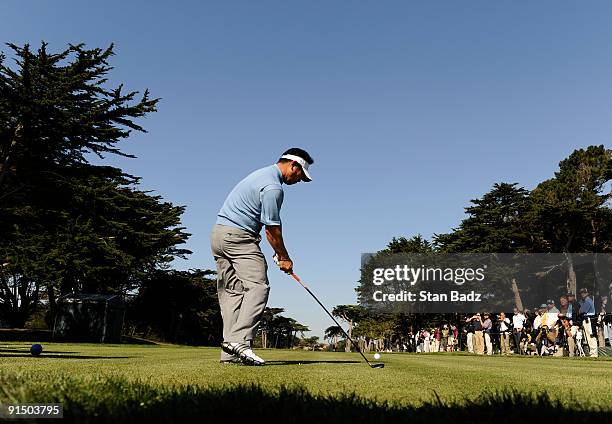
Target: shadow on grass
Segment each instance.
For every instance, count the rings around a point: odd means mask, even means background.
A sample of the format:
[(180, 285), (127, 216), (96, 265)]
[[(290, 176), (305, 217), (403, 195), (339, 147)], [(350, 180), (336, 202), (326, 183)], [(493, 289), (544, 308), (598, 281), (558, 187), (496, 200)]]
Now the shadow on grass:
[[(22, 347), (10, 348), (0, 349), (0, 353), (25, 352), (23, 351), (29, 352), (30, 347), (29, 345), (27, 346)], [(46, 353), (63, 354), (75, 354), (79, 352), (73, 351), (64, 351), (46, 350), (45, 348), (44, 352)]]
[(323, 360), (319, 360), (315, 361), (311, 360), (303, 360), (299, 361), (295, 360), (271, 360), (265, 362), (266, 366), (273, 365), (273, 366), (282, 365), (298, 365), (321, 364), (340, 364), (355, 363), (359, 363), (360, 361), (347, 360), (345, 361), (329, 360), (331, 361)]
[(128, 344), (147, 345), (157, 345), (159, 344), (155, 341), (137, 337), (135, 336), (128, 336), (125, 335), (121, 336), (121, 343), (124, 344)]
[(272, 391), (255, 385), (206, 388), (191, 386), (152, 386), (139, 382), (130, 382), (124, 379), (105, 377), (75, 378), (59, 375), (54, 379), (43, 380), (27, 373), (0, 374), (0, 403), (59, 403), (63, 405), (65, 422), (91, 423), (178, 422), (207, 422), (215, 417), (224, 422), (258, 421), (272, 423), (326, 423), (330, 422), (365, 423), (480, 423), (513, 424), (523, 422), (554, 422), (583, 423), (608, 422), (610, 410), (584, 408), (573, 398), (566, 404), (550, 398), (544, 393), (535, 394), (512, 391), (482, 393), (476, 401), (468, 400), (448, 402), (435, 398), (419, 406), (403, 406), (386, 402), (378, 402), (349, 393), (338, 395), (313, 395), (304, 388), (280, 388)]
[(0, 358), (19, 357), (30, 357), (43, 358), (66, 359), (129, 359), (134, 357), (126, 356), (96, 356), (74, 355), (54, 354), (44, 353), (38, 356), (34, 356), (28, 353), (16, 353), (14, 354), (0, 354)]

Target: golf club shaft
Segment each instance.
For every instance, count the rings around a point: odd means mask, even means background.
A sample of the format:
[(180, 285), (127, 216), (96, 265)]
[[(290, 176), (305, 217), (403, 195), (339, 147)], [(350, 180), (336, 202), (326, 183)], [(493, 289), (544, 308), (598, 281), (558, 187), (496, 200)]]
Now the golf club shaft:
[(353, 345), (367, 363), (372, 367), (372, 364), (369, 362), (356, 343), (348, 334), (338, 322), (335, 318), (328, 310), (319, 300), (314, 294), (301, 280), (295, 273), (291, 273), (291, 276), (307, 290), (307, 291), (325, 311), (335, 323), (342, 331), (347, 338)]

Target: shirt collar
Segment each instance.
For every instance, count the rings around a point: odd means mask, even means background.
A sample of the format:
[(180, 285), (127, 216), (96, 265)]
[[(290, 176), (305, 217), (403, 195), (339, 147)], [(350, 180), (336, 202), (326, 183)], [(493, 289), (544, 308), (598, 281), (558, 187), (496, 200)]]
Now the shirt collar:
[(278, 164), (275, 164), (273, 165), (277, 172), (277, 175), (280, 183), (283, 184), (282, 172), (278, 166)]

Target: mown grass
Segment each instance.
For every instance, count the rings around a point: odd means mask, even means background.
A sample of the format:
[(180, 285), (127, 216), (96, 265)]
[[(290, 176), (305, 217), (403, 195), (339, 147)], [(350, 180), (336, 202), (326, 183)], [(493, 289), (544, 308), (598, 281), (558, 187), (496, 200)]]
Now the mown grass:
[[(3, 403), (43, 402), (63, 404), (65, 422), (109, 423), (140, 422), (185, 422), (195, 420), (202, 422), (248, 419), (272, 423), (337, 422), (345, 420), (352, 423), (406, 422), (417, 423), (448, 422), (481, 422), (514, 423), (519, 422), (528, 416), (530, 420), (568, 420), (573, 423), (605, 422), (610, 413), (598, 408), (569, 407), (551, 399), (545, 394), (534, 395), (511, 391), (488, 393), (478, 400), (459, 403), (446, 402), (436, 399), (418, 405), (400, 405), (385, 401), (379, 402), (349, 393), (330, 395), (313, 395), (305, 388), (287, 388), (282, 386), (274, 390), (267, 390), (255, 385), (244, 385), (203, 388), (195, 386), (168, 387), (160, 386), (156, 387), (115, 377), (74, 378), (63, 376), (53, 381), (36, 380), (32, 374), (3, 375)], [(32, 382), (24, 385), (23, 378)]]
[(63, 344), (46, 344), (42, 357), (30, 357), (27, 343), (0, 344), (0, 402), (63, 402), (68, 421), (121, 422), (137, 419), (168, 422), (217, 416), (232, 418), (247, 416), (286, 422), (348, 420), (358, 422), (402, 421), (409, 418), (414, 422), (435, 422), (442, 419), (457, 422), (513, 422), (538, 417), (583, 422), (608, 418), (612, 410), (612, 361), (601, 358), (597, 360), (580, 358), (485, 357), (456, 354), (384, 354), (385, 369), (371, 369), (361, 362), (358, 354), (293, 351), (259, 351), (269, 364), (264, 367), (248, 367), (218, 364), (219, 349), (164, 345), (158, 346)]

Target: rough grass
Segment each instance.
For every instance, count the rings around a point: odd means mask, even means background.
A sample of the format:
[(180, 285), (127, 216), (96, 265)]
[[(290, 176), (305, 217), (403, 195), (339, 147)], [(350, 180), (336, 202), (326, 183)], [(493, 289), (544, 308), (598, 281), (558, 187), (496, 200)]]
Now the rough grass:
[(62, 344), (45, 344), (43, 356), (36, 358), (28, 354), (29, 343), (0, 344), (0, 402), (62, 402), (68, 421), (115, 422), (142, 420), (173, 422), (221, 415), (231, 418), (246, 416), (285, 422), (348, 420), (352, 422), (391, 422), (410, 420), (416, 422), (451, 420), (455, 422), (517, 422), (529, 414), (530, 420), (538, 417), (583, 422), (608, 419), (612, 409), (612, 361), (601, 358), (597, 360), (581, 358), (486, 357), (456, 354), (384, 354), (385, 369), (371, 369), (361, 362), (357, 354), (294, 351), (258, 351), (269, 363), (264, 367), (248, 367), (218, 364), (219, 349), (172, 346), (145, 346)]

